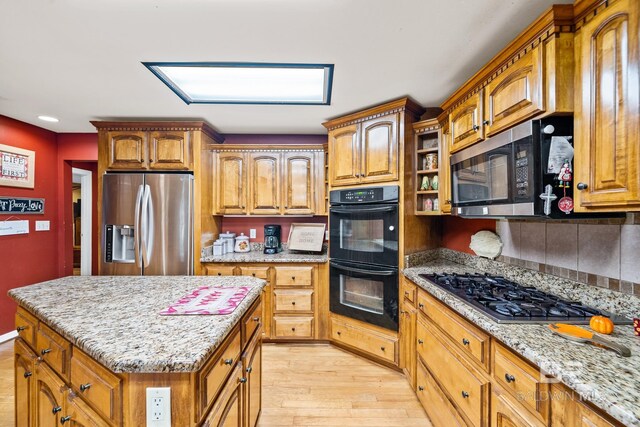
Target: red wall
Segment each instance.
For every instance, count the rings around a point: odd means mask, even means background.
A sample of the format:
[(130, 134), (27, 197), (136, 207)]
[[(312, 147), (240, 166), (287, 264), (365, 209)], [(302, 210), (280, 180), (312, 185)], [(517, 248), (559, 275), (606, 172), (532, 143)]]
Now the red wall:
[[(15, 305), (7, 296), (8, 290), (58, 277), (58, 258), (57, 233), (60, 227), (58, 219), (58, 197), (57, 184), (58, 174), (56, 133), (2, 116), (0, 116), (0, 144), (2, 144), (35, 151), (35, 189), (23, 189), (4, 186), (0, 186), (0, 196), (45, 198), (45, 215), (0, 215), (0, 221), (11, 219), (29, 220), (30, 233), (22, 235), (0, 236), (0, 335), (13, 329)], [(50, 231), (35, 231), (35, 220), (50, 220)]]
[(469, 247), (471, 236), (477, 232), (483, 230), (489, 230), (495, 232), (496, 228), (496, 221), (491, 219), (466, 219), (455, 216), (443, 216), (442, 231), (442, 247), (466, 253), (475, 254)]

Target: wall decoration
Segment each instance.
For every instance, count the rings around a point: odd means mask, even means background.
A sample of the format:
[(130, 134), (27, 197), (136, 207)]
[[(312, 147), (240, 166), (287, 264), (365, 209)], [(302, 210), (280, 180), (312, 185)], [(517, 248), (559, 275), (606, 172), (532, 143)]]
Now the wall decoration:
[(44, 209), (45, 199), (41, 198), (18, 198), (14, 197), (0, 196), (0, 214), (44, 214)]
[(323, 250), (323, 246), (326, 224), (306, 223), (292, 223), (288, 239), (288, 250), (295, 250), (315, 252), (320, 252)]
[(28, 150), (18, 148), (0, 144), (0, 186), (4, 186), (28, 188), (34, 188), (35, 176), (35, 152)]

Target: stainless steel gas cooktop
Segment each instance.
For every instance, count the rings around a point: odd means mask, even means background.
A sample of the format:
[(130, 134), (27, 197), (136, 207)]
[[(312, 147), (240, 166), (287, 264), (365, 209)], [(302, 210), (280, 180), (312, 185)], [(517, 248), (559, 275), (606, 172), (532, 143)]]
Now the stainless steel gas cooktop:
[(478, 309), (486, 315), (499, 323), (550, 323), (554, 322), (578, 324), (588, 324), (591, 317), (595, 315), (609, 316), (615, 324), (631, 324), (632, 320), (587, 306), (579, 302), (566, 300), (555, 295), (544, 292), (532, 287), (526, 287), (500, 276), (481, 275), (435, 274), (421, 274), (420, 276)]

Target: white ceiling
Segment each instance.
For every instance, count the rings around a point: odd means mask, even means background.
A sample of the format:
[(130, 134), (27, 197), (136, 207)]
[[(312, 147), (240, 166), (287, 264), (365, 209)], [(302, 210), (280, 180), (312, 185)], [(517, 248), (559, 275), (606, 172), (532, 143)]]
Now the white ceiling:
[[(426, 106), (437, 106), (552, 3), (571, 3), (571, 0), (44, 0), (0, 0), (0, 114), (58, 132), (93, 132), (90, 120), (149, 119), (205, 119), (222, 133), (324, 133), (321, 121), (406, 95)], [(329, 106), (186, 105), (142, 65), (141, 61), (205, 61), (335, 63), (332, 102)], [(59, 117), (60, 123), (46, 123), (37, 119), (38, 114)]]

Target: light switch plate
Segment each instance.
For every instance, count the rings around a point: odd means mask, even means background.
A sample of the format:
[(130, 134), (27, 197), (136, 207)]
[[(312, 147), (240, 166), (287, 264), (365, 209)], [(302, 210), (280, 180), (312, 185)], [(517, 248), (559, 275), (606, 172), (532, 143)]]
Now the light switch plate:
[(35, 231), (49, 231), (50, 229), (50, 221), (46, 220), (47, 221), (35, 221)]
[(160, 387), (156, 388), (148, 387), (146, 390), (146, 427), (171, 427), (171, 387)]
[(253, 239), (257, 238), (256, 237), (256, 229), (250, 229), (250, 235), (249, 237)]

